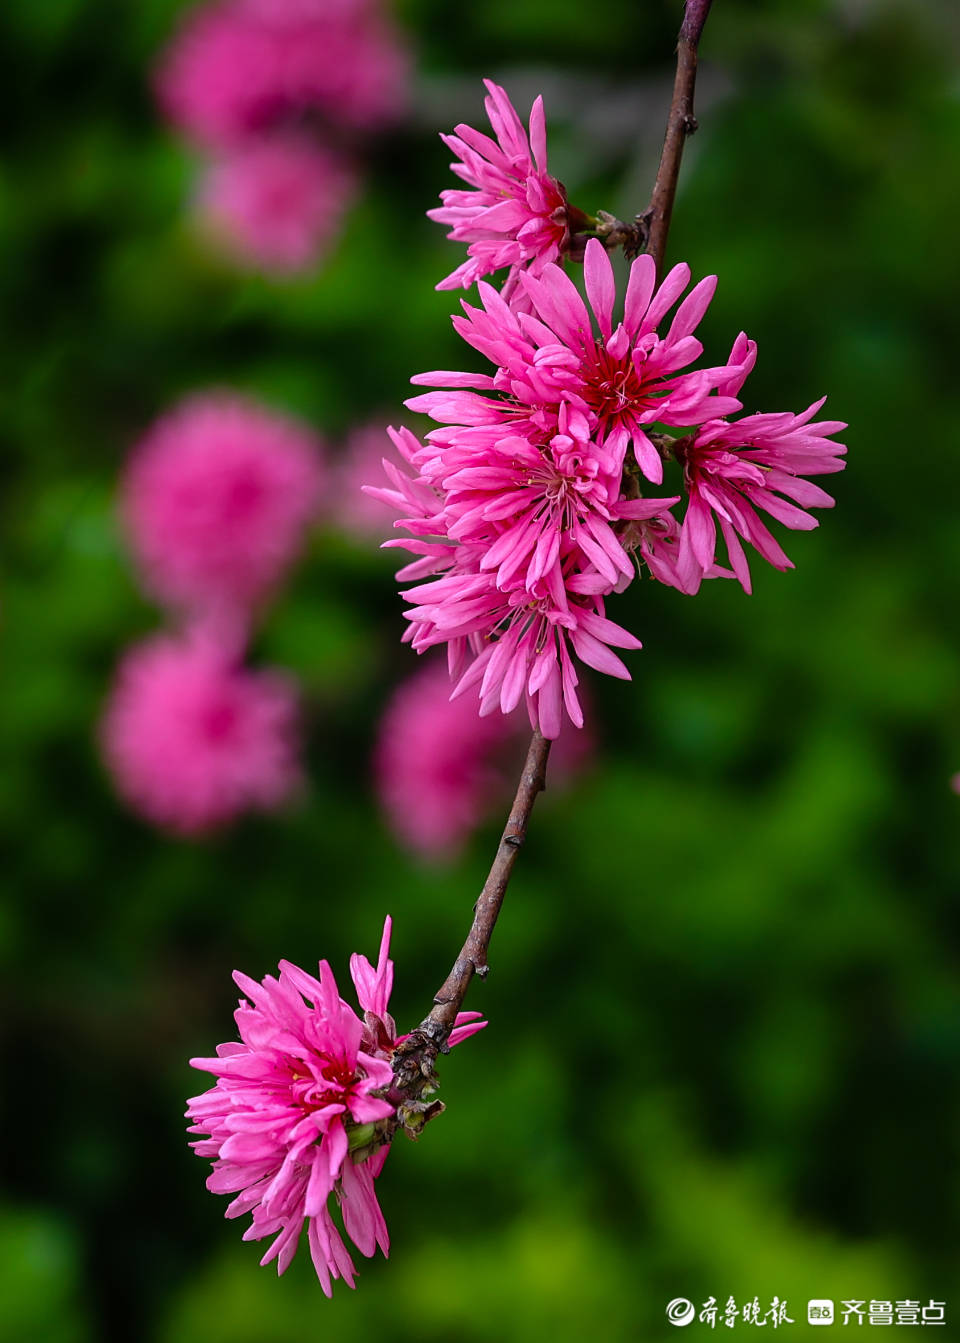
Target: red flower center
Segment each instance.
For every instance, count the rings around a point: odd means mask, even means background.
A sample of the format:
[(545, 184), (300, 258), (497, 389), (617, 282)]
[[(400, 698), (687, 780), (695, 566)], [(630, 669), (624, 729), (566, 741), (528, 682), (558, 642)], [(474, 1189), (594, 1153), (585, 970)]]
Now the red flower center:
[(582, 396), (605, 429), (613, 421), (642, 412), (650, 408), (658, 399), (651, 385), (640, 375), (630, 354), (619, 359), (612, 358), (599, 340), (593, 356), (586, 359), (581, 366), (580, 374), (583, 381)]

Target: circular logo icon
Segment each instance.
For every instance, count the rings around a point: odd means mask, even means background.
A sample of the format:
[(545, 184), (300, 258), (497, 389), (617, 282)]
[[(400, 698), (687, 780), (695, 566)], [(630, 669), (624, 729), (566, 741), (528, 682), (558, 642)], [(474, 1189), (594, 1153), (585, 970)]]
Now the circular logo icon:
[(695, 1316), (695, 1307), (692, 1302), (684, 1298), (676, 1298), (669, 1303), (666, 1309), (666, 1317), (669, 1323), (675, 1326), (685, 1326), (692, 1322)]

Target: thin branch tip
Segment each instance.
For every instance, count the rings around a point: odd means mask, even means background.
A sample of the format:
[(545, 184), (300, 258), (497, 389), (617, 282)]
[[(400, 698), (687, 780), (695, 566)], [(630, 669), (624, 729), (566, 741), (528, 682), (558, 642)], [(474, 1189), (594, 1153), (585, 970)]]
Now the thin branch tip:
[(672, 99), (661, 158), (649, 207), (643, 216), (649, 223), (646, 249), (654, 260), (658, 273), (662, 273), (667, 241), (685, 139), (698, 129), (693, 104), (698, 55), (697, 48), (713, 0), (687, 0), (677, 47), (677, 66)]

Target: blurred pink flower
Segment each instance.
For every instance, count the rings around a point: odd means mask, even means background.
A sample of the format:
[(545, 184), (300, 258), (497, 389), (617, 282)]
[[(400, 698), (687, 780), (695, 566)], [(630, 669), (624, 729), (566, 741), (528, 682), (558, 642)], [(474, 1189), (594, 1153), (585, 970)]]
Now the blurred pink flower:
[[(465, 697), (451, 698), (451, 680), (443, 663), (431, 661), (396, 689), (381, 720), (374, 760), (377, 793), (392, 831), (404, 847), (426, 858), (447, 861), (454, 859), (474, 831), (489, 818), (508, 796), (529, 733), (523, 712), (479, 717), (476, 702)], [(574, 731), (567, 724), (554, 748), (550, 781), (557, 785), (582, 771), (593, 750), (591, 733)]]
[[(241, 1041), (219, 1045), (216, 1057), (191, 1059), (191, 1066), (215, 1075), (216, 1085), (188, 1102), (189, 1133), (201, 1135), (192, 1145), (198, 1156), (214, 1160), (207, 1187), (211, 1192), (236, 1194), (225, 1214), (229, 1219), (253, 1213), (244, 1241), (276, 1236), (260, 1263), (276, 1261), (281, 1275), (294, 1257), (305, 1222), (312, 1261), (325, 1295), (331, 1296), (332, 1280), (342, 1278), (353, 1288), (356, 1269), (327, 1205), (331, 1195), (337, 1197), (346, 1234), (366, 1257), (389, 1250), (389, 1237), (374, 1187), (389, 1150), (389, 1139), (375, 1125), (394, 1116), (394, 1105), (376, 1094), (394, 1081), (389, 1057), (399, 1039), (388, 1006), (393, 980), (393, 962), (388, 958), (391, 921), (386, 919), (376, 967), (361, 955), (351, 956), (351, 973), (363, 1019), (341, 998), (329, 963), (321, 961), (317, 979), (287, 961), (281, 961), (279, 978), (268, 976), (260, 983), (237, 971), (233, 977), (245, 995), (234, 1015)], [(449, 1044), (458, 1043), (484, 1026), (477, 1013), (461, 1013)]]
[(308, 525), (315, 517), (324, 476), (318, 442), (311, 430), (298, 422), (226, 391), (191, 397), (157, 421), (135, 449), (122, 486), (121, 509), (129, 540), (147, 588), (160, 600), (191, 611), (247, 609), (276, 587), (297, 556)]
[(501, 797), (507, 783), (500, 759), (516, 736), (516, 722), (499, 714), (480, 718), (475, 703), (462, 697), (451, 700), (451, 681), (443, 662), (430, 662), (396, 689), (381, 719), (374, 759), (376, 786), (382, 808), (396, 837), (408, 848), (427, 857), (445, 860), (452, 858)]
[(304, 111), (315, 109), (334, 122), (370, 130), (393, 120), (404, 107), (409, 60), (401, 37), (377, 4), (365, 0), (223, 0), (190, 11), (162, 58), (156, 77), (157, 96), (169, 119), (191, 138), (214, 148), (235, 143), (250, 134), (286, 121), (294, 123)]
[(289, 799), (299, 783), (297, 697), (292, 680), (274, 671), (251, 672), (239, 665), (236, 647), (223, 645), (212, 633), (195, 631), (184, 637), (160, 635), (132, 648), (122, 660), (101, 726), (102, 751), (118, 792), (135, 811), (157, 826), (188, 836), (222, 826), (247, 810), (273, 810)]
[(306, 135), (289, 133), (259, 136), (210, 163), (200, 185), (198, 203), (201, 216), (238, 259), (271, 272), (295, 272), (314, 265), (335, 239), (357, 186), (354, 174), (347, 162)]
[(536, 99), (531, 110), (528, 135), (504, 89), (488, 79), (483, 81), (489, 94), (483, 102), (497, 141), (465, 124), (457, 125), (454, 134), (440, 137), (459, 160), (450, 167), (471, 189), (448, 189), (440, 192), (442, 205), (427, 212), (429, 218), (452, 227), (448, 239), (468, 243), (468, 259), (437, 285), (438, 290), (468, 287), (483, 276), (504, 267), (529, 266), (534, 274), (548, 262), (556, 261), (570, 241), (568, 198), (562, 185), (548, 173), (544, 108), (541, 96)]

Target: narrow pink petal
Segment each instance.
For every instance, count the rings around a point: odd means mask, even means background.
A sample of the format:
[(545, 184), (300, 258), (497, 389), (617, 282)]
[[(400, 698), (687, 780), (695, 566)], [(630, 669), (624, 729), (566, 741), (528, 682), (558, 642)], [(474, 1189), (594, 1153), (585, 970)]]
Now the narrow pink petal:
[(555, 661), (553, 662), (546, 680), (537, 693), (537, 707), (540, 730), (543, 736), (549, 740), (553, 740), (559, 735), (562, 724), (562, 690), (560, 673)]
[(648, 254), (642, 254), (632, 263), (626, 292), (624, 314), (624, 327), (631, 336), (635, 336), (640, 332), (656, 282), (656, 267), (652, 257)]
[(631, 679), (630, 672), (621, 659), (599, 640), (583, 629), (571, 631), (571, 642), (578, 657), (587, 665), (602, 673), (626, 680)]
[(666, 338), (668, 343), (672, 343), (690, 335), (694, 331), (707, 310), (714, 294), (717, 283), (717, 276), (708, 276), (699, 282), (681, 304), (676, 313)]
[(581, 611), (579, 615), (579, 622), (582, 627), (604, 643), (629, 650), (635, 651), (641, 649), (642, 643), (627, 631), (610, 620), (593, 612)]
[(585, 286), (590, 303), (604, 337), (610, 337), (612, 330), (612, 317), (616, 291), (612, 266), (608, 255), (599, 239), (593, 238), (587, 242), (583, 263)]
[(720, 525), (732, 568), (745, 593), (750, 596), (752, 592), (752, 586), (749, 566), (741, 543), (732, 525), (726, 519), (720, 518)]
[(687, 286), (690, 278), (690, 271), (686, 263), (680, 263), (671, 269), (661, 284), (647, 310), (642, 325), (642, 331), (646, 332), (654, 330), (662, 318)]
[(308, 1227), (308, 1242), (312, 1262), (322, 1289), (328, 1299), (332, 1298), (331, 1267), (326, 1250), (326, 1239), (323, 1235), (319, 1218), (311, 1218)]
[(547, 169), (547, 150), (544, 106), (542, 96), (538, 96), (532, 105), (529, 124), (529, 137), (535, 163), (539, 171), (545, 173)]
[(379, 1244), (385, 1255), (389, 1251), (389, 1240), (385, 1224), (374, 1189), (372, 1175), (366, 1162), (358, 1167), (349, 1159), (343, 1169), (340, 1204), (346, 1232), (357, 1247), (366, 1257), (371, 1257)]

